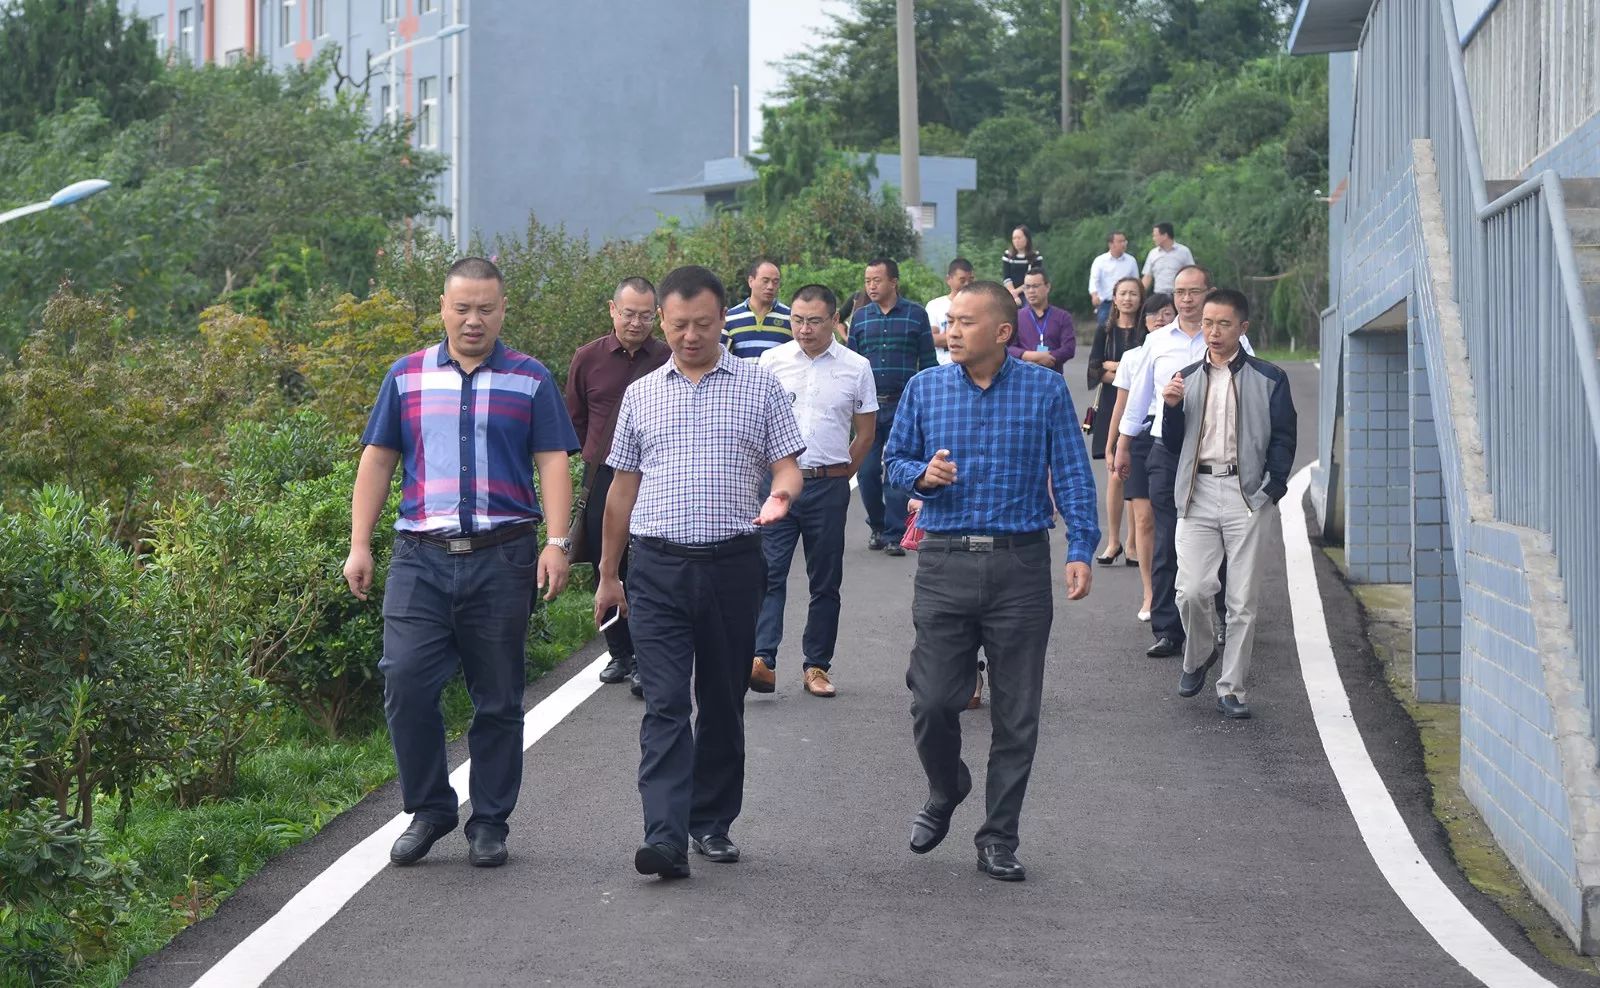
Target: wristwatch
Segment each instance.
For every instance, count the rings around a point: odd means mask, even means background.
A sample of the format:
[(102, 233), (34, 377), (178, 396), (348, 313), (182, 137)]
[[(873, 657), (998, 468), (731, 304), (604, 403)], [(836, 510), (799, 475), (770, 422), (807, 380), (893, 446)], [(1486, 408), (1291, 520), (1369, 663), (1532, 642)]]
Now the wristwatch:
[(572, 549), (572, 539), (565, 537), (551, 537), (547, 539), (547, 547), (555, 547), (561, 550), (565, 554), (570, 556)]

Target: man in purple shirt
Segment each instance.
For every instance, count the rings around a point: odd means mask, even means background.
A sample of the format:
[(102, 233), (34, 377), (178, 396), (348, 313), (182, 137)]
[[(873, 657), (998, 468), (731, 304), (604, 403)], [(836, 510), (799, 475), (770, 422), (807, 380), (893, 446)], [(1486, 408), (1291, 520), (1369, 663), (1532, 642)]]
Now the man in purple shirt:
[(1007, 349), (1013, 357), (1060, 371), (1075, 354), (1076, 340), (1072, 316), (1067, 311), (1049, 304), (1050, 283), (1042, 267), (1033, 267), (1025, 274), (1023, 290), (1027, 304), (1018, 314), (1016, 331)]

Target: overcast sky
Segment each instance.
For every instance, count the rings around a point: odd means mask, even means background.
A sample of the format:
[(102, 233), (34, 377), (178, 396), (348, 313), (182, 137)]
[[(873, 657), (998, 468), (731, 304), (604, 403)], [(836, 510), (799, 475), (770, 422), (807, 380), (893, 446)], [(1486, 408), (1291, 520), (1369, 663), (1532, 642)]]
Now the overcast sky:
[(756, 147), (760, 131), (760, 107), (781, 84), (782, 79), (776, 63), (807, 48), (827, 24), (829, 13), (842, 13), (849, 8), (843, 0), (751, 0), (750, 32), (750, 84), (753, 91), (748, 102), (750, 147)]

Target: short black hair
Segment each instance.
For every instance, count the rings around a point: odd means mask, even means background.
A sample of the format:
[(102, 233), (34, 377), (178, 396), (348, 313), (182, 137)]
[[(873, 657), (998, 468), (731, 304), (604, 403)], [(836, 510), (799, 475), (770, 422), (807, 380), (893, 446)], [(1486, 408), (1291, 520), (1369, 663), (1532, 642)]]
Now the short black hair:
[(801, 287), (794, 295), (791, 300), (791, 304), (802, 301), (820, 301), (824, 303), (830, 316), (837, 315), (839, 304), (838, 297), (831, 289), (824, 285), (813, 283)]
[(1209, 289), (1214, 286), (1212, 275), (1209, 269), (1197, 264), (1191, 264), (1185, 266), (1178, 271), (1174, 277), (1175, 278), (1191, 270), (1198, 271), (1202, 274), (1205, 280), (1205, 286)]
[(726, 290), (721, 280), (708, 268), (697, 265), (687, 265), (675, 269), (664, 277), (658, 288), (658, 302), (663, 303), (669, 297), (675, 296), (686, 301), (693, 299), (706, 292), (712, 293), (720, 307), (726, 308)]
[(1107, 234), (1107, 244), (1110, 245), (1118, 235), (1123, 236), (1126, 240), (1127, 238), (1125, 231), (1118, 229), (1114, 229)]
[(973, 273), (974, 269), (970, 260), (964, 257), (957, 257), (949, 263), (947, 270), (947, 277), (959, 272)]
[(1240, 291), (1229, 288), (1215, 288), (1205, 296), (1205, 304), (1215, 303), (1227, 305), (1233, 308), (1240, 322), (1247, 322), (1249, 317), (1249, 302), (1246, 296)]
[(1033, 265), (1028, 268), (1024, 276), (1024, 280), (1029, 276), (1037, 274), (1043, 278), (1045, 283), (1049, 285), (1050, 281), (1048, 274), (1042, 266), (1038, 265)]
[(891, 258), (885, 257), (876, 257), (869, 260), (866, 265), (866, 269), (875, 266), (881, 266), (885, 268), (886, 274), (892, 279), (899, 280), (899, 268), (897, 262)]
[(781, 265), (775, 260), (768, 256), (763, 255), (755, 258), (745, 270), (745, 277), (748, 279), (756, 276), (761, 266), (770, 264), (776, 268), (779, 272), (781, 278)]
[(1169, 222), (1160, 222), (1155, 224), (1154, 229), (1166, 236), (1171, 237), (1175, 236), (1173, 224)]
[(648, 279), (642, 276), (631, 276), (621, 280), (617, 285), (614, 291), (613, 299), (619, 298), (624, 288), (648, 294), (653, 298), (656, 294), (656, 288)]
[(475, 256), (468, 256), (455, 261), (447, 271), (445, 282), (448, 283), (451, 278), (462, 278), (468, 280), (494, 280), (501, 286), (502, 292), (504, 287), (504, 277), (497, 265), (486, 258)]
[(1143, 306), (1143, 315), (1153, 315), (1159, 313), (1163, 308), (1174, 307), (1174, 298), (1169, 293), (1153, 293), (1145, 302)]
[(959, 295), (972, 294), (982, 295), (1000, 317), (1002, 322), (1012, 326), (1014, 335), (1019, 310), (1010, 291), (998, 282), (986, 280), (974, 282), (955, 293)]

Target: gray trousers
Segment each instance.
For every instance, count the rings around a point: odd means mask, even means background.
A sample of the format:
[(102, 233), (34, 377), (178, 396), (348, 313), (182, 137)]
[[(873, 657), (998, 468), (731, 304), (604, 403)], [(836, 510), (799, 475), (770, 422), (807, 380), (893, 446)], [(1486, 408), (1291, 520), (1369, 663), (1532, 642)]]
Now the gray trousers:
[(988, 658), (992, 735), (986, 785), (986, 820), (974, 839), (979, 848), (997, 844), (1016, 850), (1021, 810), (1037, 745), (1045, 653), (1053, 617), (1051, 548), (1048, 541), (989, 553), (920, 549), (912, 603), (915, 638), (908, 674), (915, 745), (928, 779), (930, 800), (948, 806), (957, 800), (962, 772), (960, 718), (976, 687), (978, 650), (981, 646)]
[(1178, 520), (1175, 539), (1177, 559), (1176, 602), (1187, 636), (1184, 649), (1184, 670), (1193, 672), (1208, 660), (1214, 648), (1214, 599), (1221, 585), (1219, 569), (1227, 562), (1226, 608), (1227, 636), (1216, 686), (1217, 696), (1232, 694), (1242, 701), (1247, 700), (1246, 683), (1251, 661), (1260, 581), (1256, 559), (1264, 531), (1278, 520), (1277, 504), (1269, 504), (1253, 513), (1245, 503), (1237, 478), (1196, 474), (1188, 511)]

